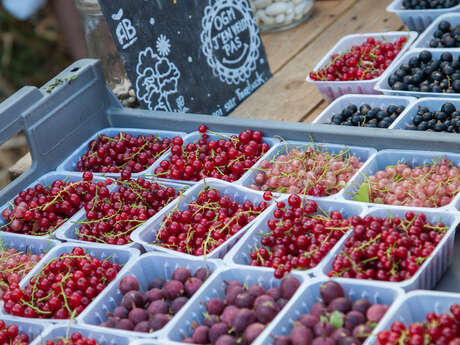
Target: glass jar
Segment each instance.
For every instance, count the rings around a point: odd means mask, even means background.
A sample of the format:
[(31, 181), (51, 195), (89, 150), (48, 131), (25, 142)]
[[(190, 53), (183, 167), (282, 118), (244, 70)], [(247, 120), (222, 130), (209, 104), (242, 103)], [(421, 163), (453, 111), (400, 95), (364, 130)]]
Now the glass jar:
[(136, 104), (135, 94), (124, 67), (107, 25), (105, 18), (97, 0), (75, 0), (76, 6), (80, 13), (82, 18), (83, 30), (87, 52), (87, 56), (91, 58), (96, 58), (100, 60), (106, 81), (109, 87), (125, 106), (132, 106)]
[(270, 32), (286, 30), (296, 26), (308, 19), (312, 15), (314, 7), (314, 0), (250, 0), (257, 23), (261, 32)]

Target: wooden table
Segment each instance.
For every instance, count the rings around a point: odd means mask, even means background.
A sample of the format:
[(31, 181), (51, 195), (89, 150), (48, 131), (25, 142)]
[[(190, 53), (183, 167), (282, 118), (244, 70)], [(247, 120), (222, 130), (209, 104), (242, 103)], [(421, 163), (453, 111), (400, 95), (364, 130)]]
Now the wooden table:
[(307, 75), (319, 61), (336, 43), (339, 39), (346, 35), (355, 33), (378, 32), (401, 30), (405, 30), (403, 24), (395, 14), (386, 12), (386, 8), (391, 1), (387, 0), (318, 0), (315, 4), (315, 11), (311, 19), (293, 29), (287, 31), (262, 34), (262, 38), (267, 54), (273, 77), (233, 111), (229, 116), (238, 117), (299, 122), (311, 122), (327, 105), (314, 85), (310, 84), (305, 81)]

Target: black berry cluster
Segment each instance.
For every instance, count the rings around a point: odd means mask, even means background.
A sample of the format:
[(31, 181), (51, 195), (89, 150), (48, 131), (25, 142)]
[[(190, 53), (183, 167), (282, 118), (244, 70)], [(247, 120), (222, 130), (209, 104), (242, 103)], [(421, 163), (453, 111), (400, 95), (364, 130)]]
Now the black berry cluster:
[(424, 106), (419, 106), (417, 112), (412, 121), (412, 123), (407, 126), (407, 129), (411, 130), (443, 132), (460, 133), (460, 111), (451, 103), (444, 103), (439, 111), (432, 111)]
[(441, 21), (438, 26), (436, 31), (433, 33), (433, 37), (430, 43), (430, 47), (435, 48), (447, 48), (460, 47), (460, 25), (453, 27), (451, 25), (448, 21)]
[(372, 107), (368, 104), (364, 104), (358, 107), (356, 104), (350, 104), (339, 113), (332, 116), (330, 124), (339, 125), (363, 127), (384, 128), (388, 128), (405, 108), (404, 106), (390, 105), (386, 108)]
[(406, 9), (436, 9), (449, 8), (458, 5), (460, 2), (459, 0), (403, 0), (402, 6)]
[(393, 90), (422, 92), (445, 93), (456, 93), (460, 92), (460, 58), (454, 58), (452, 54), (448, 52), (444, 52), (439, 58), (433, 58), (431, 52), (425, 50), (421, 52), (416, 56), (412, 57), (408, 62), (401, 65), (388, 79), (388, 84)]

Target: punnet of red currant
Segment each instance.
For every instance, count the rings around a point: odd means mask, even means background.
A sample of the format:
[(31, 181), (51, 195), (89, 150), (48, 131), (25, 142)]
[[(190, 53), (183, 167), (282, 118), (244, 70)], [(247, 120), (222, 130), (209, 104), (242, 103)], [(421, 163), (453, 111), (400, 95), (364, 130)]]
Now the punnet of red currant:
[(223, 134), (209, 130), (206, 126), (200, 125), (197, 133), (193, 133), (188, 136), (186, 141), (180, 140), (174, 141), (168, 156), (160, 162), (159, 167), (154, 170), (154, 176), (171, 179), (189, 181), (198, 181), (204, 178), (209, 177), (220, 179), (229, 182), (236, 181), (256, 163), (270, 148), (277, 140), (265, 138), (259, 130), (247, 130), (243, 131), (238, 134)]
[[(64, 244), (53, 249), (53, 254), (34, 271), (34, 275), (20, 285), (16, 283), (12, 283), (2, 297), (4, 311), (11, 315), (30, 318), (51, 319), (75, 319), (89, 304), (110, 282), (114, 280), (117, 274), (122, 268), (122, 264), (127, 263), (135, 251), (133, 250), (121, 252), (121, 249), (109, 251), (105, 248), (85, 246), (85, 248)], [(112, 253), (113, 257), (108, 254)]]
[(29, 345), (42, 329), (39, 325), (32, 325), (29, 323), (24, 323), (20, 321), (12, 320), (12, 318), (6, 317), (0, 317), (0, 344), (5, 345)]
[[(115, 337), (111, 335), (97, 332), (98, 331), (90, 330), (85, 328), (81, 329), (80, 328), (76, 329), (72, 327), (71, 328), (59, 327), (55, 327), (47, 332), (49, 332), (44, 338), (41, 344), (46, 345), (128, 345), (130, 339), (124, 339), (120, 337)], [(117, 343), (114, 342), (108, 343), (108, 341), (112, 341), (117, 340)], [(86, 332), (90, 335), (85, 336)], [(101, 339), (99, 342), (97, 338)]]
[[(270, 204), (270, 200), (266, 201), (259, 193), (249, 191), (225, 182), (211, 179), (207, 179), (193, 187), (183, 195), (173, 202), (165, 214), (158, 218), (147, 228), (138, 230), (137, 236), (143, 239), (150, 238), (150, 246), (166, 248), (178, 252), (195, 256), (212, 255), (212, 257), (221, 257), (225, 254), (221, 251), (213, 252), (223, 245), (228, 245), (229, 241), (236, 240), (239, 235), (243, 233), (257, 216), (263, 212)], [(229, 250), (225, 246), (224, 250)]]

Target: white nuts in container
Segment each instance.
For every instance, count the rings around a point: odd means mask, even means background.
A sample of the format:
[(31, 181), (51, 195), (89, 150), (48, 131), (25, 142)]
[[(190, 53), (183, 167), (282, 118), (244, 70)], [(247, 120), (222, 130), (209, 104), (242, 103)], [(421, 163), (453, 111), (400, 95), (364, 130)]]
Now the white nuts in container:
[(301, 21), (305, 16), (311, 12), (314, 0), (250, 0), (258, 25), (260, 26), (262, 31), (270, 31), (270, 26), (274, 29), (282, 29), (283, 27), (292, 26), (291, 24)]

